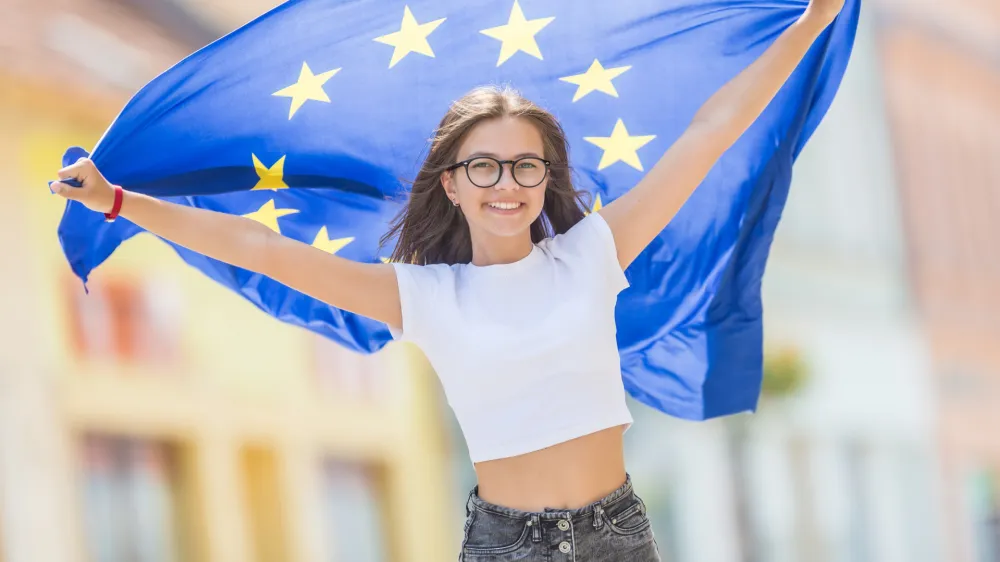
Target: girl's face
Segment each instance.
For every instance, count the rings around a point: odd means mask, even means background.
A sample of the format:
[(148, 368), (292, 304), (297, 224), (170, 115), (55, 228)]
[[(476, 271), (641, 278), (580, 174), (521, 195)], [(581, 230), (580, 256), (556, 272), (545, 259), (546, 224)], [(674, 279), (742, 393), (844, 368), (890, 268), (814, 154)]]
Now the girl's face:
[[(472, 161), (442, 174), (441, 181), (447, 195), (453, 202), (457, 201), (468, 222), (474, 239), (493, 236), (506, 237), (528, 235), (530, 225), (541, 215), (548, 178), (546, 167), (542, 160), (545, 156), (542, 137), (536, 126), (515, 116), (481, 121), (468, 132), (458, 151), (456, 162)], [(516, 163), (505, 162), (498, 165), (496, 161), (515, 160)], [(496, 179), (497, 172), (500, 176), (499, 181), (490, 186)]]

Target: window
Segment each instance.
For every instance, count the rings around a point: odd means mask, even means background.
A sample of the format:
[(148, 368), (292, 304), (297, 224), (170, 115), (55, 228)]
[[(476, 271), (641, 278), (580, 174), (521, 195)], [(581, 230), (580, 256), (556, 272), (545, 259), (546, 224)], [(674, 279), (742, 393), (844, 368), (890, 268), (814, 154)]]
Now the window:
[(849, 440), (843, 444), (843, 458), (845, 464), (848, 487), (849, 525), (848, 533), (849, 551), (848, 559), (860, 561), (874, 560), (873, 553), (876, 530), (873, 526), (873, 499), (871, 495), (872, 483), (869, 469), (871, 450), (869, 445), (863, 441)]
[(388, 540), (383, 512), (383, 502), (377, 470), (367, 466), (335, 460), (327, 460), (322, 464), (323, 516), (324, 536), (330, 537), (328, 562), (383, 562), (389, 559), (384, 546)]
[(253, 445), (242, 448), (242, 465), (245, 489), (245, 503), (248, 509), (249, 525), (253, 547), (253, 562), (280, 562), (288, 559), (289, 555), (285, 518), (283, 517), (282, 498), (279, 469), (280, 459), (271, 447)]
[(383, 402), (388, 392), (389, 367), (381, 351), (371, 354), (356, 352), (328, 339), (316, 336), (314, 347), (315, 366), (318, 383), (325, 393), (342, 401), (368, 403)]
[(998, 486), (998, 474), (988, 469), (980, 469), (971, 472), (966, 478), (965, 487), (966, 504), (968, 512), (974, 549), (973, 561), (978, 562), (994, 562), (1000, 558), (1000, 486)]
[(68, 299), (69, 334), (70, 346), (78, 356), (90, 359), (113, 358), (118, 361), (148, 363), (169, 363), (179, 356), (180, 336), (180, 297), (178, 285), (169, 281), (123, 276), (91, 279), (86, 292), (75, 277), (70, 277), (64, 285)]
[(177, 479), (176, 458), (173, 448), (164, 443), (119, 437), (90, 435), (83, 439), (81, 460), (84, 534), (88, 559), (97, 562), (179, 562), (177, 533), (176, 485)]

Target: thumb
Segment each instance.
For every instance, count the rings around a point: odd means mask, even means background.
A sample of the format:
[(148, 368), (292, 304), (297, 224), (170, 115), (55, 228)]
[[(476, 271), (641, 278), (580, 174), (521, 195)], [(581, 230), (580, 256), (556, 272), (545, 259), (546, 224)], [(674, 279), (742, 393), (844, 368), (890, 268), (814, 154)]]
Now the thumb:
[(52, 192), (71, 200), (75, 200), (78, 198), (80, 189), (66, 184), (56, 180), (55, 182), (51, 183), (49, 187)]

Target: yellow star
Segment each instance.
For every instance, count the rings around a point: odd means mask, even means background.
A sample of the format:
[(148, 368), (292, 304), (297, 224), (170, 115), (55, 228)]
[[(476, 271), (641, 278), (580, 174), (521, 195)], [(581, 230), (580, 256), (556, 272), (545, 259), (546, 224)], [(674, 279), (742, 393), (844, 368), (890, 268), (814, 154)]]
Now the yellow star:
[(277, 233), (281, 234), (277, 219), (280, 217), (300, 212), (298, 210), (290, 209), (276, 209), (274, 199), (270, 199), (256, 211), (242, 216), (256, 221), (266, 226)]
[(592, 212), (597, 212), (601, 210), (603, 206), (602, 203), (601, 198), (599, 193), (597, 194), (596, 195), (596, 199), (593, 207), (591, 211)]
[(391, 258), (384, 257), (380, 257), (380, 261), (381, 259), (382, 263), (386, 263), (387, 264), (392, 262)]
[(572, 100), (574, 102), (593, 91), (601, 91), (614, 97), (618, 97), (618, 93), (614, 87), (612, 80), (631, 68), (631, 66), (625, 66), (605, 69), (596, 58), (585, 73), (571, 76), (563, 77), (559, 79), (579, 86)]
[(515, 0), (508, 23), (504, 25), (483, 30), (479, 32), (502, 42), (501, 50), (497, 64), (498, 67), (517, 52), (522, 51), (541, 60), (542, 56), (534, 36), (538, 32), (556, 18), (552, 17), (529, 20), (526, 19), (517, 1)]
[(589, 212), (585, 211), (585, 216), (591, 214), (589, 213), (597, 212), (601, 210), (603, 206), (600, 195), (598, 192), (594, 204), (592, 208)]
[(601, 202), (601, 194), (598, 192), (597, 197), (594, 201), (594, 208), (590, 210), (590, 213), (584, 213), (588, 215), (591, 213), (595, 213), (605, 207)]
[(642, 172), (642, 165), (637, 154), (637, 150), (654, 139), (656, 135), (630, 136), (622, 120), (618, 118), (610, 137), (584, 137), (585, 140), (603, 149), (604, 153), (598, 166), (599, 171), (619, 161), (623, 162)]
[(255, 170), (259, 178), (258, 182), (251, 190), (264, 190), (285, 189), (289, 186), (283, 182), (283, 168), (285, 156), (280, 157), (270, 168), (262, 163), (254, 153), (252, 156)]
[(435, 56), (426, 38), (447, 18), (443, 18), (427, 23), (419, 24), (414, 17), (408, 6), (404, 6), (404, 13), (400, 30), (374, 39), (376, 41), (393, 46), (394, 50), (389, 65), (390, 69), (409, 53), (414, 52), (431, 57)]
[(307, 63), (303, 63), (297, 83), (271, 94), (277, 96), (291, 97), (292, 101), (289, 114), (289, 121), (297, 111), (308, 100), (320, 101), (329, 103), (331, 101), (322, 87), (325, 83), (341, 69), (337, 68), (317, 75), (313, 74)]
[(353, 237), (340, 238), (331, 240), (328, 235), (328, 232), (326, 226), (322, 226), (312, 244), (312, 246), (329, 253), (335, 254), (341, 249), (354, 240)]

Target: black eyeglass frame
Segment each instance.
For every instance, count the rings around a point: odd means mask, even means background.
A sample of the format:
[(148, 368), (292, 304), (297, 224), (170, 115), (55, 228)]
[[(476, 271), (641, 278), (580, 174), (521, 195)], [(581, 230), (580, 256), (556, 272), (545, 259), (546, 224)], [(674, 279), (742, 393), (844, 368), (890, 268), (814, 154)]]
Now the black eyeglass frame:
[[(535, 156), (526, 156), (513, 160), (502, 160), (489, 156), (475, 156), (455, 163), (447, 167), (445, 171), (451, 171), (461, 167), (465, 168), (467, 177), (472, 184), (478, 187), (485, 189), (493, 187), (498, 184), (503, 177), (505, 167), (504, 164), (511, 164), (511, 173), (514, 180), (519, 186), (530, 189), (539, 186), (548, 176), (550, 171), (551, 161), (546, 159)], [(482, 159), (486, 159), (491, 160), (497, 164), (500, 171), (495, 182), (485, 186), (477, 184), (471, 177), (468, 167), (471, 162)], [(513, 171), (514, 167), (518, 162), (530, 159), (540, 161), (544, 164), (545, 173), (539, 181), (539, 182), (533, 185), (525, 185), (516, 179), (516, 175)]]

